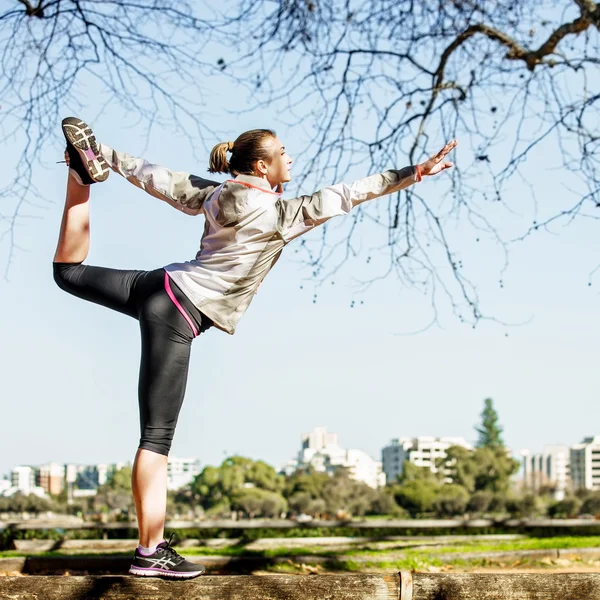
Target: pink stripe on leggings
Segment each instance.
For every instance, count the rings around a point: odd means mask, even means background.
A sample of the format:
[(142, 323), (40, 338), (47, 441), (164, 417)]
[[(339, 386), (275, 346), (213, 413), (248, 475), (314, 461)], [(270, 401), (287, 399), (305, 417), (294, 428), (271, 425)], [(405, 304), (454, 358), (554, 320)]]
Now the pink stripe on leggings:
[(165, 270), (165, 289), (170, 298), (184, 318), (190, 326), (195, 338), (199, 335), (197, 330), (194, 324), (189, 316), (183, 307), (179, 302), (175, 296), (171, 288), (170, 284), (170, 280), (167, 272)]

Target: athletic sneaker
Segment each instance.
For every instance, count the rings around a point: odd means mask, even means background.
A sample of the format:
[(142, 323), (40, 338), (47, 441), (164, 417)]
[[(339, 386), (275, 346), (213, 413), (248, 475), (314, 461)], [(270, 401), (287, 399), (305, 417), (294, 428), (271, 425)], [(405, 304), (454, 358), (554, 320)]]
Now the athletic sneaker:
[(130, 574), (142, 576), (172, 578), (172, 579), (193, 578), (203, 574), (206, 570), (204, 566), (186, 560), (173, 549), (171, 545), (172, 535), (170, 541), (164, 541), (158, 545), (155, 552), (150, 555), (144, 555), (136, 548), (133, 560), (129, 570)]
[(69, 157), (67, 161), (70, 168), (77, 174), (84, 185), (105, 181), (110, 173), (108, 163), (100, 153), (93, 131), (85, 122), (73, 117), (69, 117), (62, 120), (62, 130), (67, 142), (66, 151)]

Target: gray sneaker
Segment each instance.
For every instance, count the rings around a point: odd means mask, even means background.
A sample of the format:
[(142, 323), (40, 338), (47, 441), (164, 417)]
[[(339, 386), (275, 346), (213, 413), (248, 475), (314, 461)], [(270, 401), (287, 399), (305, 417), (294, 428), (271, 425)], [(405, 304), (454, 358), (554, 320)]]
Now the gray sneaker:
[(136, 548), (131, 566), (128, 573), (135, 575), (150, 577), (160, 577), (172, 579), (184, 579), (193, 578), (203, 574), (206, 570), (203, 565), (190, 562), (185, 559), (174, 550), (171, 545), (172, 537), (168, 541), (164, 541), (158, 545), (156, 551), (150, 555), (144, 555)]

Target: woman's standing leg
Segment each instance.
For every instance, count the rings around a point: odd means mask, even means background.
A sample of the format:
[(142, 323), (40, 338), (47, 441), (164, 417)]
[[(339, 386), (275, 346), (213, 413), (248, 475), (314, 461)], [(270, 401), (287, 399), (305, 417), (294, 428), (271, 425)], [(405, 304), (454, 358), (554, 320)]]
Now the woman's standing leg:
[(141, 433), (134, 469), (132, 483), (138, 519), (140, 544), (149, 549), (163, 540), (167, 489), (167, 459), (186, 389), (193, 334), (190, 328), (163, 288), (146, 299), (139, 308), (139, 316), (141, 339), (141, 357), (138, 389)]
[(134, 462), (132, 476), (132, 489), (138, 523), (139, 545), (150, 550), (163, 541), (166, 514), (167, 494), (167, 473), (168, 457), (142, 448), (138, 448)]
[(191, 327), (163, 288), (144, 300), (139, 309), (138, 315), (140, 326), (142, 347), (139, 384), (139, 400), (141, 437), (133, 469), (132, 486), (138, 523), (140, 546), (135, 552), (130, 572), (138, 575), (183, 578), (194, 577), (203, 573), (205, 569), (200, 565), (186, 561), (173, 550), (168, 543), (163, 542), (166, 511), (167, 489), (167, 459), (186, 389), (192, 341), (194, 337)]

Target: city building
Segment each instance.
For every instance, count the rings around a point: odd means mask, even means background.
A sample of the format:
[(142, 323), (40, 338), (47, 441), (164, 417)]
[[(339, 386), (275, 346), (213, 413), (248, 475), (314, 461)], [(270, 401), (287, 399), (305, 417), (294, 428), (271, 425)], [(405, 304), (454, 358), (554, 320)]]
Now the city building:
[(192, 482), (195, 477), (201, 472), (201, 464), (199, 459), (193, 458), (179, 458), (169, 455), (167, 471), (167, 488), (170, 490), (176, 490)]
[(61, 493), (64, 488), (65, 482), (65, 466), (57, 463), (49, 463), (40, 466), (37, 470), (37, 484), (46, 492), (52, 495), (57, 495)]
[(572, 446), (570, 450), (571, 478), (575, 489), (585, 488), (591, 490), (600, 490), (600, 436), (585, 438), (582, 443)]
[(28, 495), (33, 494), (40, 497), (45, 497), (46, 493), (45, 490), (36, 484), (37, 473), (36, 468), (29, 466), (15, 466), (11, 472), (10, 483), (10, 487), (6, 488), (1, 494), (8, 497), (17, 494)]
[(34, 468), (30, 466), (15, 466), (11, 473), (11, 486), (24, 495), (28, 495), (36, 486), (36, 473)]
[(319, 472), (333, 473), (341, 468), (347, 469), (350, 477), (356, 480), (361, 481), (374, 488), (385, 485), (385, 476), (382, 471), (382, 463), (375, 460), (364, 451), (356, 449), (344, 449), (339, 444), (337, 434), (328, 432), (325, 428), (317, 427), (310, 433), (301, 435), (301, 448), (296, 459), (288, 461), (281, 467), (280, 472), (289, 476), (299, 469), (307, 469)]
[(570, 466), (570, 448), (565, 445), (546, 445), (542, 454), (534, 454), (527, 450), (521, 451), (523, 484), (527, 488), (537, 492), (543, 487), (548, 486), (554, 487), (554, 496), (557, 501), (564, 499), (566, 490), (571, 487)]
[(8, 478), (4, 477), (0, 478), (0, 496), (3, 496), (5, 492), (11, 488), (12, 486), (11, 482)]
[(417, 466), (430, 469), (435, 474), (438, 470), (438, 464), (447, 457), (447, 450), (452, 446), (460, 446), (470, 450), (473, 448), (463, 437), (443, 437), (420, 436), (412, 438), (400, 438), (392, 439), (391, 443), (382, 449), (382, 457), (383, 469), (388, 483), (398, 481), (398, 476), (402, 474), (404, 462), (408, 460)]

